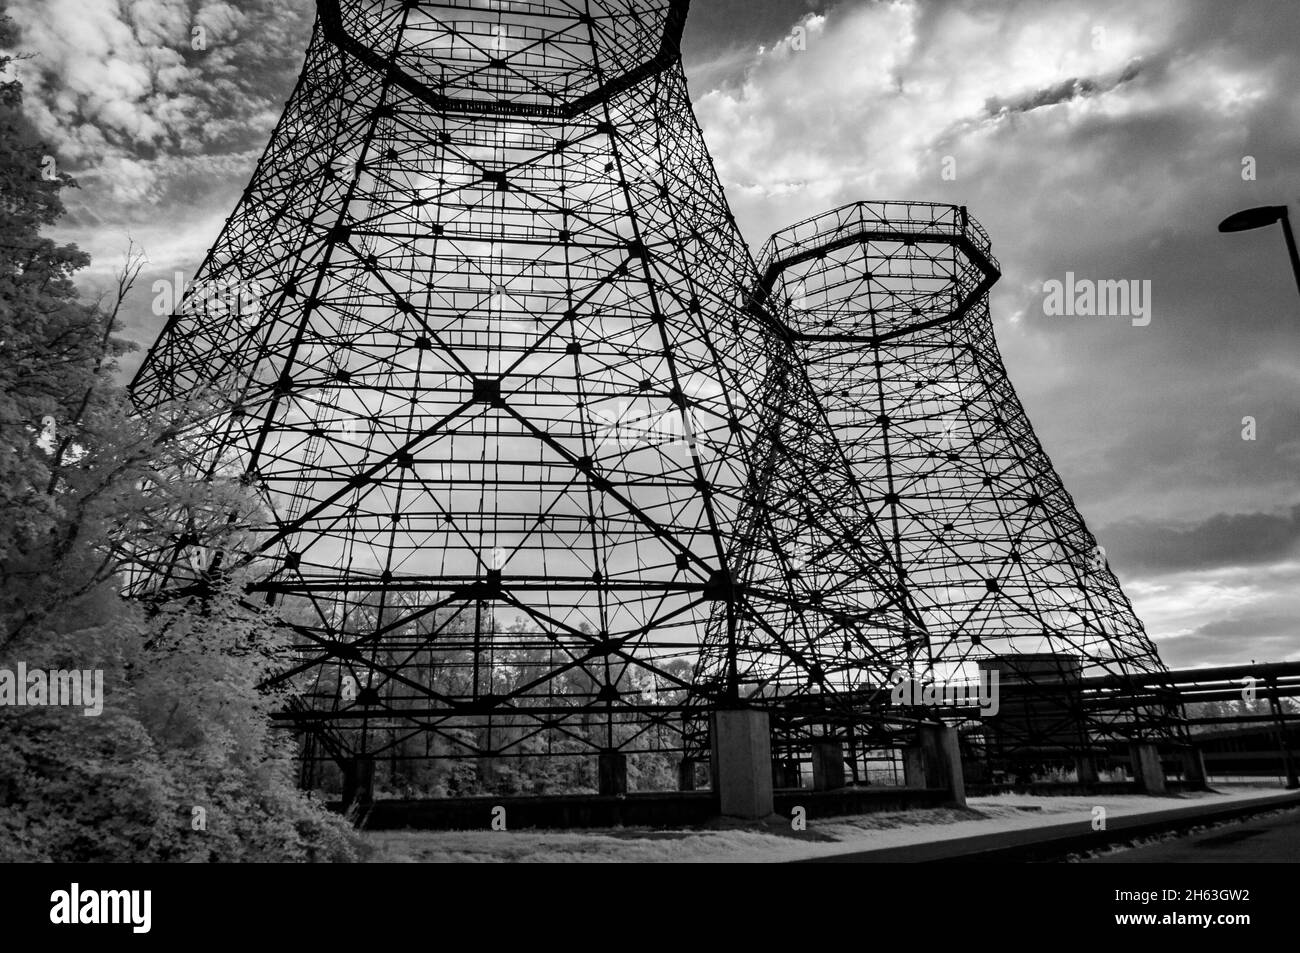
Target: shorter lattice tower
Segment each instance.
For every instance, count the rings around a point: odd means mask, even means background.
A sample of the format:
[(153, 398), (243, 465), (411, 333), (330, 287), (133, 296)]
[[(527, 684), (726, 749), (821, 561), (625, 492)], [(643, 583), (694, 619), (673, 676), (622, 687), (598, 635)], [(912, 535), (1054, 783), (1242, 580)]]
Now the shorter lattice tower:
[(1169, 735), (1173, 712), (1149, 702), (1089, 709), (1078, 690), (1081, 678), (1165, 671), (1153, 645), (1032, 429), (999, 356), (988, 306), (988, 292), (1000, 273), (984, 231), (961, 207), (920, 203), (880, 202), (849, 205), (775, 233), (762, 252), (757, 299), (785, 319), (853, 477), (848, 486), (863, 525), (881, 534), (889, 548), (890, 574), (922, 620), (928, 641), (905, 676), (919, 681), (969, 682), (995, 669), (1006, 701), (1000, 717), (985, 725), (985, 739), (996, 758), (1030, 748), (1034, 753), (1085, 751), (1102, 740)]

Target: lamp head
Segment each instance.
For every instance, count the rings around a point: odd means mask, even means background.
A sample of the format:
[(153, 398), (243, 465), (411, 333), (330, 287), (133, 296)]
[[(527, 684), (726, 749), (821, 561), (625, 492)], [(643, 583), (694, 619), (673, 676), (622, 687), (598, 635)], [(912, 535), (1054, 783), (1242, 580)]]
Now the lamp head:
[(1267, 226), (1275, 223), (1287, 215), (1287, 206), (1261, 206), (1237, 212), (1222, 221), (1218, 226), (1218, 230), (1224, 233), (1251, 230)]

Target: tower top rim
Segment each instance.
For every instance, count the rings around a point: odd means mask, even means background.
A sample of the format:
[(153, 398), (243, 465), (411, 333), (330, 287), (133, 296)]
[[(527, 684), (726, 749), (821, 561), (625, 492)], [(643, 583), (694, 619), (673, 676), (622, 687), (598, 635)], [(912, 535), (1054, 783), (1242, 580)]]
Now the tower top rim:
[[(318, 26), (327, 42), (437, 110), (563, 120), (574, 118), (680, 62), (682, 36), (691, 0), (592, 0), (601, 12), (590, 15), (591, 2), (578, 7), (572, 0), (501, 0), (491, 8), (473, 5), (473, 0), (402, 0), (385, 5), (384, 0), (371, 0), (369, 5), (351, 0), (317, 0)], [(640, 23), (641, 45), (613, 44), (611, 38), (624, 36), (628, 18)], [(360, 32), (364, 15), (378, 11), (388, 19), (368, 35)], [(662, 29), (650, 29), (643, 20), (662, 16)], [(421, 39), (403, 46), (407, 31), (418, 32)], [(412, 11), (419, 12), (419, 24), (411, 25)], [(548, 44), (560, 52), (548, 56)]]

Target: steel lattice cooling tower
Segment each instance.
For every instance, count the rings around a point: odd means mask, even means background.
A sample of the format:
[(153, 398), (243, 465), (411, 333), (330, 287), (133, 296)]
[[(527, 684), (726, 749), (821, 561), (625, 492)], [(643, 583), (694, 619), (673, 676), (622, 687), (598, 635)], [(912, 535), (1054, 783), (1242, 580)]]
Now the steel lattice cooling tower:
[(760, 270), (738, 232), (692, 111), (679, 54), (686, 0), (551, 0), (540, 2), (322, 0), (301, 78), (242, 198), (132, 384), (142, 409), (201, 396), (212, 410), (186, 432), (195, 476), (237, 476), (255, 488), (266, 510), (246, 549), (206, 554), (200, 519), (181, 521), (168, 545), (140, 552), (135, 592), (174, 599), (200, 592), (214, 573), (247, 572), (249, 604), (275, 604), (297, 645), (278, 682), (292, 687), (294, 722), (308, 733), (307, 763), (336, 761), (353, 782), (379, 758), (406, 788), (447, 790), (439, 760), (703, 750), (696, 714), (743, 705), (802, 712), (790, 739), (810, 730), (884, 732), (901, 713), (882, 710), (890, 679), (900, 672), (963, 676), (978, 659), (1045, 651), (1103, 666), (1159, 667), (1111, 574), (1082, 567), (1093, 543), (1033, 436), (996, 356), (985, 296), (995, 268), (979, 229), (952, 209), (929, 207), (905, 237), (888, 206), (859, 206), (775, 235)]
[(1153, 645), (1034, 434), (1001, 362), (989, 312), (987, 292), (1001, 274), (984, 231), (961, 207), (920, 203), (854, 203), (774, 234), (762, 252), (759, 297), (788, 320), (787, 336), (795, 342), (856, 485), (867, 489), (853, 504), (862, 522), (882, 534), (890, 554), (890, 573), (924, 625), (928, 642), (908, 675), (918, 681), (967, 682), (997, 671), (1007, 707), (987, 724), (986, 742), (1001, 756), (1017, 748), (1079, 750), (1100, 739), (1165, 733), (1169, 716), (1158, 706), (1088, 708), (1069, 686), (1087, 678), (1164, 672)]

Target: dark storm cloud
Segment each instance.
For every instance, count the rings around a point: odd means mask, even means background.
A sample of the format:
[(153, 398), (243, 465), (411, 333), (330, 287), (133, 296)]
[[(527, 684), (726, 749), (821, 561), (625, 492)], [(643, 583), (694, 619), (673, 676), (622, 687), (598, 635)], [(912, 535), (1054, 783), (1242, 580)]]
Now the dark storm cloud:
[(1113, 560), (1126, 568), (1143, 573), (1164, 573), (1179, 570), (1195, 570), (1269, 563), (1295, 555), (1300, 547), (1300, 505), (1283, 514), (1252, 513), (1246, 514), (1219, 514), (1192, 525), (1168, 525), (1138, 520), (1107, 526), (1098, 535)]
[[(830, 3), (819, 0), (693, 0), (683, 43), (683, 56), (693, 91), (698, 95), (718, 86), (740, 81), (757, 48), (771, 46), (785, 37), (799, 20), (808, 15), (821, 13)], [(865, 0), (836, 4), (840, 8), (853, 6)]]
[(992, 97), (985, 103), (985, 112), (988, 117), (995, 117), (1005, 112), (1026, 113), (1036, 109), (1107, 92), (1140, 76), (1144, 65), (1138, 60), (1127, 65), (1114, 79), (1071, 78), (1010, 102), (1005, 102), (997, 97)]
[(1295, 618), (1282, 615), (1245, 613), (1228, 617), (1200, 627), (1191, 633), (1162, 643), (1160, 647), (1163, 661), (1172, 668), (1214, 665), (1245, 664), (1253, 660), (1261, 662), (1290, 661), (1300, 657), (1300, 641), (1297, 637)]

